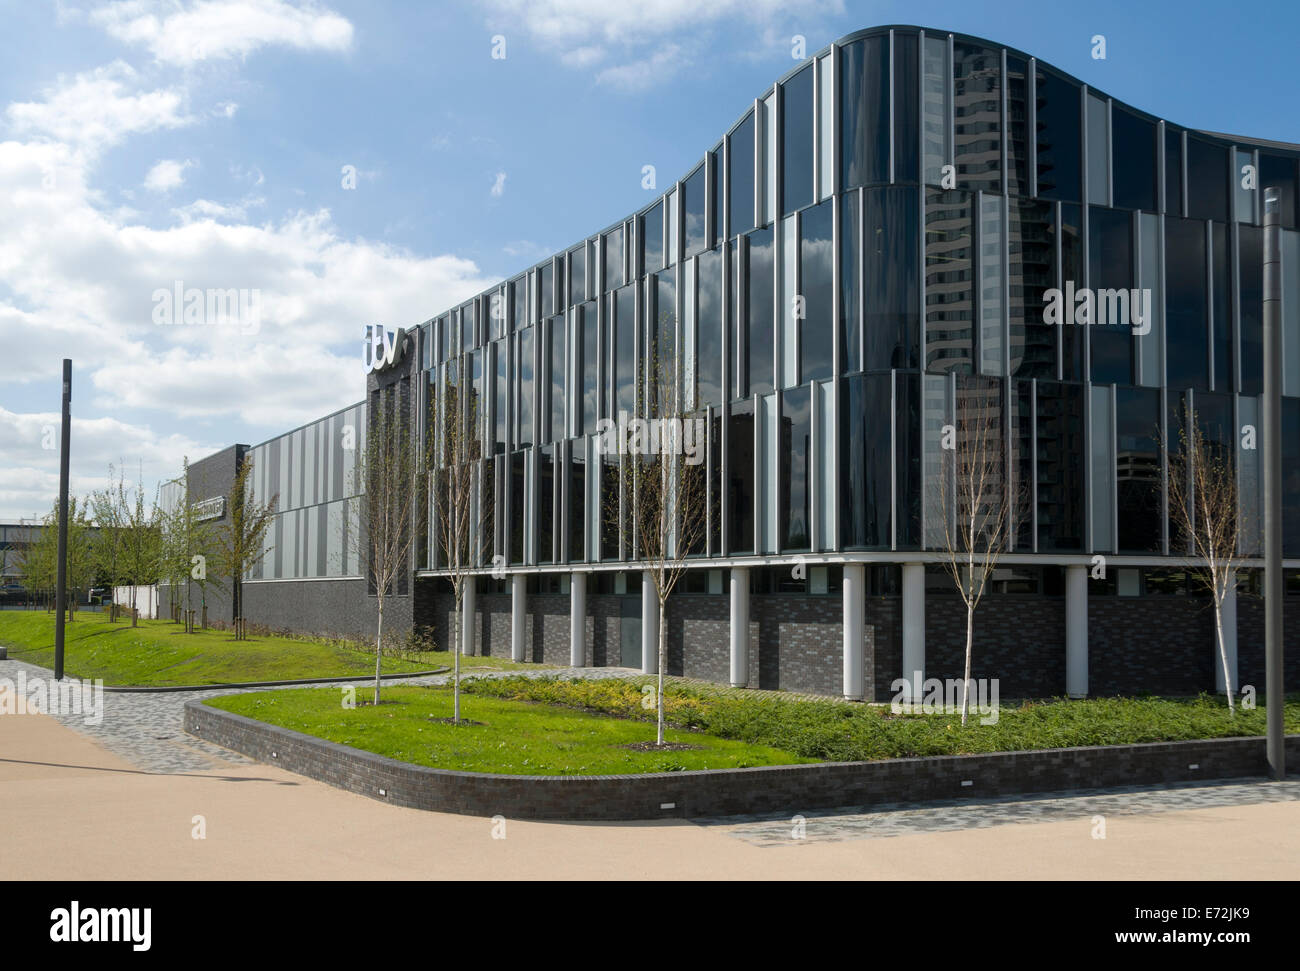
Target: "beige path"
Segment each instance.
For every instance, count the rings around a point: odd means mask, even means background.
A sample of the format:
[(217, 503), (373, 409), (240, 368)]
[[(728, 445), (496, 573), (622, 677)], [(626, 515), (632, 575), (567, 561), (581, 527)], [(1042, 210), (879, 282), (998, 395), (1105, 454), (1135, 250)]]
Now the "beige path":
[[(658, 879), (774, 878), (925, 879), (1081, 878), (1294, 879), (1300, 871), (1300, 802), (1294, 801), (1110, 818), (1106, 840), (1094, 840), (1089, 818), (887, 838), (761, 846), (733, 837), (726, 826), (702, 827), (686, 822), (578, 825), (507, 821), (506, 839), (493, 839), (491, 821), (390, 807), (269, 766), (232, 764), (227, 770), (192, 774), (149, 774), (127, 764), (84, 736), (43, 715), (0, 716), (0, 879), (274, 878), (489, 879), (531, 878)], [(205, 816), (207, 839), (191, 837), (195, 814)]]

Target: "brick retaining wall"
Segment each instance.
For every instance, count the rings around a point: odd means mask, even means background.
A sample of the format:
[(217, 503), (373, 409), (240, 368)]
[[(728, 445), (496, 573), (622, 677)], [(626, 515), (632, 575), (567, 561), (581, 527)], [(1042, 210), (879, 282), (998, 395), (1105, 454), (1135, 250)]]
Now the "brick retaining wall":
[[(1265, 741), (1261, 738), (1243, 738), (807, 765), (604, 776), (515, 776), (449, 771), (408, 764), (220, 710), (193, 700), (184, 707), (186, 732), (272, 765), (363, 795), (406, 807), (487, 817), (498, 815), (519, 819), (620, 820), (768, 813), (795, 814), (815, 810), (973, 797), (988, 798), (1017, 794), (1124, 785), (1160, 785), (1266, 775)], [(1287, 737), (1287, 759), (1300, 761), (1300, 736)]]

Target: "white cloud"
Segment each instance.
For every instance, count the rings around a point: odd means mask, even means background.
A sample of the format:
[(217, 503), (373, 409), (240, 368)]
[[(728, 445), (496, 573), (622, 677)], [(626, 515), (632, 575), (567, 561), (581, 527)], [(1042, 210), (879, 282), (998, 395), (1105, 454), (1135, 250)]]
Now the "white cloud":
[(143, 184), (145, 188), (157, 192), (166, 193), (182, 185), (185, 177), (184, 172), (196, 164), (191, 160), (178, 160), (164, 159), (155, 164), (147, 174)]
[(507, 175), (503, 170), (496, 174), (494, 182), (490, 190), (492, 197), (497, 198), (503, 196), (505, 190), (505, 186)]
[(675, 44), (666, 44), (646, 58), (615, 66), (605, 68), (598, 73), (596, 79), (598, 83), (608, 84), (627, 90), (642, 90), (652, 87), (657, 82), (671, 75), (676, 68), (687, 61), (681, 48)]
[(181, 111), (185, 98), (181, 91), (172, 88), (130, 94), (126, 89), (137, 80), (136, 72), (124, 62), (115, 62), (69, 79), (64, 77), (43, 92), (45, 101), (12, 103), (5, 109), (11, 127), (16, 133), (44, 136), (77, 148), (93, 152), (119, 141), (128, 134), (180, 127), (191, 122)]
[(223, 204), (207, 199), (197, 199), (186, 205), (171, 209), (173, 214), (182, 221), (188, 223), (196, 220), (209, 219), (213, 220), (241, 222), (247, 219), (248, 210), (265, 204), (265, 198), (250, 196), (236, 203)]
[(91, 21), (103, 27), (111, 36), (130, 44), (145, 44), (159, 62), (181, 65), (207, 60), (244, 57), (262, 47), (279, 46), (304, 50), (347, 51), (353, 43), (353, 26), (346, 18), (311, 1), (296, 5), (282, 0), (198, 0), (189, 4), (173, 0), (121, 0), (104, 5), (90, 13)]

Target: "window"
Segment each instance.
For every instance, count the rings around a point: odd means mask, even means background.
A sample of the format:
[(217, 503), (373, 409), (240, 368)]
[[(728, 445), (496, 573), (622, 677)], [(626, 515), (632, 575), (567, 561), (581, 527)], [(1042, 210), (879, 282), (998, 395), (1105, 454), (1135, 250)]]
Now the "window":
[(1106, 100), (1089, 92), (1086, 107), (1087, 137), (1087, 203), (1107, 207), (1110, 203), (1110, 155), (1108, 124), (1109, 106)]
[(864, 190), (864, 245), (863, 264), (866, 315), (865, 336), (865, 362), (858, 367), (868, 370), (919, 367), (919, 217), (916, 189), (891, 187)]
[(1214, 387), (1221, 391), (1234, 389), (1236, 385), (1235, 376), (1236, 358), (1233, 340), (1232, 308), (1233, 302), (1232, 258), (1227, 227), (1221, 223), (1213, 223), (1211, 227), (1213, 306), (1213, 322), (1212, 326)]
[(517, 362), (519, 379), (516, 385), (518, 424), (516, 435), (516, 443), (521, 447), (529, 447), (535, 443), (533, 428), (534, 376), (534, 340), (535, 328), (530, 327), (519, 332), (516, 338)]
[(746, 247), (748, 289), (746, 332), (746, 394), (767, 394), (774, 388), (774, 255), (774, 230), (769, 228), (750, 233)]
[(1049, 71), (1039, 70), (1036, 74), (1036, 104), (1037, 184), (1039, 197), (1075, 202), (1081, 201), (1081, 121), (1080, 90), (1076, 85)]
[(527, 276), (524, 275), (511, 282), (510, 288), (512, 330), (516, 331), (526, 326), (528, 322)]
[(1105, 386), (1094, 386), (1090, 389), (1091, 449), (1091, 472), (1090, 497), (1092, 505), (1092, 549), (1101, 552), (1113, 552), (1112, 529), (1114, 522), (1113, 500), (1116, 474), (1115, 441), (1112, 435), (1112, 388)]
[(597, 419), (599, 415), (598, 392), (598, 318), (596, 301), (589, 301), (581, 306), (578, 321), (581, 338), (580, 342), (581, 356), (577, 364), (577, 372), (581, 376), (582, 396), (581, 433), (588, 434), (595, 432)]
[(475, 322), (475, 305), (472, 301), (462, 306), (460, 311), (461, 317), (461, 341), (460, 348), (463, 353), (477, 346)]
[(749, 232), (755, 225), (755, 204), (754, 168), (755, 124), (752, 110), (729, 137), (729, 170), (728, 175), (730, 198), (730, 232), (732, 236)]
[(1133, 285), (1132, 246), (1132, 218), (1129, 212), (1092, 206), (1089, 208), (1090, 286), (1094, 295), (1092, 326), (1088, 327), (1091, 344), (1091, 372), (1093, 382), (1134, 384), (1130, 292)]
[(900, 548), (919, 548), (922, 537), (921, 529), (922, 505), (925, 489), (922, 479), (921, 416), (921, 377), (920, 373), (899, 371), (894, 374), (895, 444), (895, 482), (897, 542)]
[[(1060, 209), (1061, 286), (1066, 287), (1072, 282), (1076, 289), (1082, 288), (1084, 280), (1082, 214), (1082, 206), (1070, 204), (1061, 204)], [(1082, 380), (1084, 376), (1084, 340), (1086, 336), (1085, 328), (1069, 325), (1058, 327), (1058, 336), (1061, 347), (1062, 373), (1066, 380)]]
[(1029, 378), (1054, 378), (1056, 374), (1056, 328), (1045, 322), (1045, 293), (1055, 285), (1055, 228), (1051, 203), (1044, 201), (1012, 197), (1009, 201), (1009, 317), (1010, 329), (1009, 362), (1012, 376)]
[(890, 377), (887, 373), (849, 376), (840, 383), (841, 403), (840, 451), (841, 457), (839, 500), (841, 544), (847, 548), (885, 547), (890, 544), (891, 434), (888, 419), (890, 412)]
[(509, 402), (508, 394), (509, 386), (509, 348), (507, 340), (500, 340), (493, 343), (495, 366), (494, 422), (495, 428), (495, 452), (504, 453), (508, 448)]
[(952, 105), (952, 62), (949, 56), (949, 43), (947, 37), (927, 36), (924, 41), (922, 91), (923, 181), (931, 185), (941, 185), (943, 166), (951, 164), (953, 157), (950, 120)]
[(810, 63), (781, 86), (782, 124), (782, 168), (781, 211), (786, 215), (813, 203), (814, 105), (814, 65)]
[(1084, 386), (1039, 381), (1037, 407), (1037, 511), (1039, 551), (1082, 551), (1085, 520), (1084, 460), (1086, 455), (1084, 429)]
[(1170, 390), (1192, 388), (1208, 390), (1207, 368), (1208, 354), (1208, 309), (1204, 268), (1206, 264), (1205, 223), (1166, 215), (1165, 224), (1166, 263), (1169, 269), (1166, 274), (1166, 379)]
[(614, 361), (614, 389), (616, 412), (635, 416), (637, 409), (636, 352), (635, 286), (629, 285), (620, 289), (615, 296)]
[(707, 248), (705, 217), (706, 208), (705, 191), (705, 165), (699, 165), (683, 184), (683, 207), (685, 219), (685, 256), (690, 257)]
[(858, 213), (861, 189), (845, 193), (841, 201), (840, 257), (841, 261), (838, 339), (843, 354), (842, 371), (850, 373), (864, 369), (861, 344), (860, 305), (862, 262), (859, 246), (860, 221)]
[(709, 154), (709, 170), (712, 225), (708, 245), (712, 246), (724, 238), (724, 203), (723, 154), (721, 145)]
[(888, 181), (889, 147), (889, 82), (888, 37), (883, 35), (864, 39), (841, 48), (841, 169), (845, 188)]
[(723, 330), (722, 281), (723, 258), (721, 250), (712, 250), (701, 255), (698, 261), (698, 312), (696, 334), (696, 375), (697, 387), (696, 401), (699, 407), (722, 404), (723, 399), (722, 334)]
[(586, 482), (585, 438), (577, 438), (570, 442), (570, 451), (569, 465), (570, 473), (567, 493), (568, 509), (568, 562), (581, 562), (587, 559), (585, 536), (586, 515), (585, 510)]
[(519, 565), (525, 563), (525, 511), (526, 507), (525, 478), (527, 463), (527, 456), (525, 451), (515, 451), (510, 458), (510, 543), (509, 560), (512, 564)]
[(1187, 144), (1188, 213), (1193, 218), (1226, 221), (1228, 217), (1228, 157), (1226, 148), (1189, 136)]
[(751, 554), (755, 552), (754, 539), (754, 418), (752, 401), (742, 401), (731, 404), (728, 434), (728, 520), (729, 552), (733, 554)]
[(539, 270), (541, 307), (538, 316), (545, 319), (555, 312), (554, 283), (554, 261), (548, 261)]
[(1022, 59), (1008, 54), (1006, 61), (1006, 135), (1007, 169), (1006, 174), (1007, 192), (1011, 197), (1032, 195), (1028, 168), (1029, 160), (1028, 127), (1029, 91), (1027, 63)]
[(1111, 118), (1113, 142), (1112, 150), (1113, 202), (1116, 207), (1156, 211), (1157, 182), (1156, 125), (1116, 106), (1112, 107)]
[(565, 354), (566, 318), (561, 315), (550, 318), (549, 331), (550, 361), (550, 425), (546, 441), (554, 442), (564, 438), (566, 433), (565, 386)]
[(537, 562), (544, 564), (555, 562), (555, 495), (557, 482), (555, 474), (556, 445), (548, 444), (539, 449), (538, 476), (537, 514), (538, 523), (537, 538), (538, 543)]
[(1005, 375), (1005, 344), (1003, 334), (1005, 309), (1004, 290), (1006, 283), (1006, 240), (1003, 198), (997, 195), (987, 194), (980, 197), (980, 247), (981, 333), (980, 344), (981, 372), (990, 375)]
[[(804, 317), (801, 323), (800, 356), (802, 372), (800, 382), (828, 379), (833, 375), (834, 328), (832, 319), (833, 309), (833, 234), (834, 200), (829, 200), (802, 213), (800, 227), (800, 290), (804, 300)], [(784, 354), (789, 358), (794, 349), (787, 347)]]
[(1185, 216), (1183, 208), (1183, 191), (1182, 132), (1166, 124), (1165, 131), (1165, 213), (1172, 215)]
[[(1263, 230), (1259, 226), (1241, 225), (1238, 229), (1239, 258), (1240, 318), (1241, 393), (1251, 395), (1262, 394), (1263, 386)], [(1217, 390), (1231, 390), (1231, 385), (1225, 385)]]
[(652, 273), (662, 268), (664, 264), (663, 229), (663, 203), (659, 202), (642, 216), (642, 255), (643, 273)]
[(603, 238), (604, 282), (604, 290), (612, 290), (622, 286), (624, 282), (623, 265), (623, 231), (620, 227), (608, 233)]
[(807, 550), (811, 548), (810, 518), (810, 473), (812, 440), (812, 409), (811, 386), (806, 386), (783, 392), (781, 396), (781, 418), (778, 436), (778, 467), (780, 504), (778, 514), (782, 550)]
[(972, 286), (972, 207), (968, 194), (960, 191), (927, 190), (925, 222), (926, 234), (926, 368), (935, 371), (957, 370), (966, 373), (971, 370), (973, 305)]
[(919, 182), (918, 163), (919, 124), (918, 83), (918, 36), (909, 33), (895, 32), (893, 42), (893, 56), (894, 174), (894, 182)]
[(960, 186), (972, 190), (1001, 191), (1001, 52), (959, 42), (954, 44), (954, 161)]

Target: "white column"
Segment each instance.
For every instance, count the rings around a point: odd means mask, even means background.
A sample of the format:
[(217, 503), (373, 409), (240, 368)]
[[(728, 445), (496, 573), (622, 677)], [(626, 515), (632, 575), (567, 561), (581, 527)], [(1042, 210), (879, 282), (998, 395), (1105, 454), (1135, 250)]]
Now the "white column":
[(864, 634), (865, 592), (865, 568), (863, 564), (845, 564), (843, 568), (842, 592), (843, 606), (843, 694), (846, 699), (860, 701), (865, 699), (865, 657)]
[(1068, 697), (1083, 698), (1087, 696), (1089, 683), (1088, 658), (1088, 567), (1081, 565), (1071, 565), (1066, 568), (1066, 688)]
[(571, 602), (571, 636), (570, 665), (574, 667), (582, 667), (586, 665), (586, 640), (585, 636), (586, 606), (586, 590), (587, 572), (573, 572), (571, 576), (570, 584)]
[(643, 571), (642, 584), (642, 673), (647, 674), (658, 674), (658, 597), (651, 571)]
[(462, 599), (461, 640), (461, 653), (465, 656), (474, 655), (475, 634), (476, 596), (477, 576), (470, 576), (465, 579), (465, 585)]
[[(1222, 619), (1224, 640), (1229, 674), (1231, 678), (1234, 695), (1239, 696), (1241, 686), (1238, 679), (1237, 660), (1237, 587), (1235, 570), (1229, 579), (1225, 597), (1222, 607)], [(1215, 674), (1216, 692), (1225, 693), (1223, 662), (1219, 649), (1217, 628), (1215, 628), (1212, 640), (1214, 650), (1213, 661)]]
[(901, 568), (902, 578), (902, 675), (911, 685), (912, 697), (906, 700), (919, 703), (922, 699), (925, 674), (925, 565), (921, 563), (904, 563)]
[(744, 687), (748, 685), (748, 652), (750, 605), (750, 580), (748, 568), (732, 568), (730, 572), (730, 621), (729, 632), (730, 654), (730, 682), (733, 687)]
[(526, 587), (526, 576), (520, 572), (512, 575), (511, 596), (511, 659), (516, 662), (521, 662), (525, 661)]

